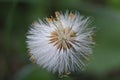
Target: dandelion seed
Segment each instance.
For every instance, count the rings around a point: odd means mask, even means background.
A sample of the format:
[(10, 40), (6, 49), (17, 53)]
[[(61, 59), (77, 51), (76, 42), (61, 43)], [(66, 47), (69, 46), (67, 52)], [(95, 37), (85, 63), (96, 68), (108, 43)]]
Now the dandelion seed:
[(83, 70), (86, 65), (86, 62), (89, 61), (89, 57), (92, 53), (92, 44), (94, 44), (92, 36), (93, 34), (93, 28), (88, 27), (90, 22), (90, 19), (80, 15), (78, 12), (73, 13), (71, 12), (67, 12), (63, 14), (64, 13), (55, 12), (55, 14), (56, 18), (51, 17), (46, 19), (45, 21), (39, 20), (35, 22), (34, 22), (32, 26), (28, 32), (27, 39), (27, 43), (30, 53), (31, 57), (30, 59), (37, 64), (41, 66), (51, 72), (61, 74)]

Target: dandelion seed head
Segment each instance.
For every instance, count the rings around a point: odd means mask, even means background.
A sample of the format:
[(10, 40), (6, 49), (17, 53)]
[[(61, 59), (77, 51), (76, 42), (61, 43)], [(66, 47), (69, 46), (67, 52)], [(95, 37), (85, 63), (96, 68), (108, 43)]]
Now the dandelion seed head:
[(88, 27), (90, 22), (90, 19), (80, 15), (78, 12), (73, 13), (68, 11), (65, 13), (59, 13), (58, 11), (54, 13), (56, 18), (50, 17), (51, 18), (46, 18), (46, 21), (39, 20), (35, 22), (34, 22), (32, 26), (28, 32), (27, 39), (27, 43), (31, 57), (30, 58), (33, 62), (54, 73), (63, 74), (63, 73), (74, 72), (82, 70), (86, 65), (86, 63), (89, 59), (90, 54), (91, 56), (92, 50), (92, 45), (94, 44), (92, 36), (93, 34), (93, 28)]

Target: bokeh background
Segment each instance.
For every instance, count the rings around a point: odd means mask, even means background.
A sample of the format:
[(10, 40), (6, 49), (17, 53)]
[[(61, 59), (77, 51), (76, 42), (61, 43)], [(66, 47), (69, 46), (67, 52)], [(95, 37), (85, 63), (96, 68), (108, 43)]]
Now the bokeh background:
[(31, 63), (29, 60), (28, 52), (27, 50), (25, 40), (26, 42), (26, 33), (28, 30), (33, 21), (38, 19), (39, 18), (43, 18), (53, 16), (55, 11), (61, 11), (65, 12), (67, 10), (75, 10), (79, 11), (82, 15), (91, 16), (94, 18), (94, 22), (96, 26), (95, 35), (94, 39), (96, 43), (95, 47), (94, 48), (93, 57), (86, 70), (82, 72), (74, 74), (72, 74), (67, 78), (62, 78), (65, 80), (120, 80), (120, 0), (0, 0), (0, 80), (58, 80), (60, 79), (56, 75), (49, 72), (41, 68), (36, 65)]

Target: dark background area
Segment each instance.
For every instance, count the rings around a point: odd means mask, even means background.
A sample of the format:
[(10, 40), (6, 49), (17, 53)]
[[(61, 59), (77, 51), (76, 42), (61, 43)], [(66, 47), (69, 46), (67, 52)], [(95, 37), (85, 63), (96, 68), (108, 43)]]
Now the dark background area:
[(64, 12), (67, 10), (75, 10), (79, 11), (82, 15), (91, 16), (94, 18), (94, 22), (96, 26), (95, 36), (94, 39), (96, 43), (95, 47), (94, 48), (93, 57), (85, 71), (79, 73), (71, 74), (70, 77), (64, 78), (64, 80), (120, 80), (120, 0), (0, 0), (0, 80), (58, 80), (58, 79), (57, 75), (51, 73), (41, 68), (36, 65), (31, 63), (29, 60), (28, 52), (27, 50), (25, 40), (26, 42), (26, 34), (30, 26), (33, 22), (39, 18), (42, 19), (46, 17), (54, 16), (54, 12), (56, 11), (60, 11)]

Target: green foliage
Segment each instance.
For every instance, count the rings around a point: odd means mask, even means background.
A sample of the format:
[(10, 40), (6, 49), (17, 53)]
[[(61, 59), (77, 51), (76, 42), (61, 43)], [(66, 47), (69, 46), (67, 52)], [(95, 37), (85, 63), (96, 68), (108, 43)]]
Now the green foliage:
[(16, 76), (13, 78), (16, 80), (55, 80), (52, 74), (48, 73), (47, 71), (42, 69), (39, 67), (32, 65), (28, 65), (26, 66), (21, 70), (20, 71), (17, 75), (16, 73)]

